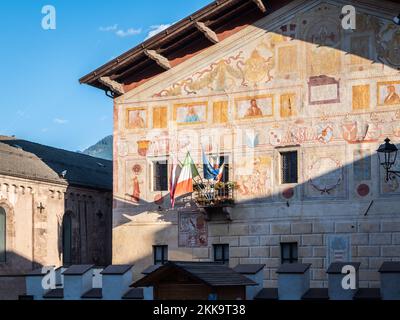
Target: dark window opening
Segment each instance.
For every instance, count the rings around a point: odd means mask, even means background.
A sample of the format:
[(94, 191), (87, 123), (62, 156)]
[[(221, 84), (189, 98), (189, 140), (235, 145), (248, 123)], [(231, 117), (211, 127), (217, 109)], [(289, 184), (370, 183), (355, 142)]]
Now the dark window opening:
[(282, 184), (298, 183), (298, 152), (296, 151), (291, 151), (289, 152), (283, 152), (281, 153), (281, 157), (282, 163), (281, 161), (282, 175)]
[(154, 190), (152, 191), (168, 191), (168, 162), (166, 161), (157, 161), (153, 163), (153, 182)]
[(227, 244), (215, 244), (214, 246), (213, 244), (214, 254), (214, 261), (216, 262), (229, 263), (229, 245)]
[(282, 264), (287, 263), (297, 263), (298, 261), (298, 244), (296, 243), (281, 243), (281, 262)]
[(0, 207), (0, 262), (6, 262), (6, 212), (4, 208)]
[(162, 265), (168, 262), (168, 246), (166, 245), (156, 245), (158, 246), (153, 246), (154, 264), (157, 265)]

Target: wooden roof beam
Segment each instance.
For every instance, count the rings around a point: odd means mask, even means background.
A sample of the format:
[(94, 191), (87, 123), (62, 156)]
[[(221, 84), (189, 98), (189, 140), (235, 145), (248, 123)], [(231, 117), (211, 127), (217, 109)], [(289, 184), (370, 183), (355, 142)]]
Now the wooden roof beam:
[(263, 0), (252, 0), (258, 7), (263, 13), (267, 13), (265, 12), (267, 11), (265, 6), (263, 2), (261, 1)]
[(120, 95), (123, 95), (125, 92), (124, 88), (122, 84), (118, 82), (113, 80), (109, 77), (100, 77), (99, 80), (100, 83), (108, 87), (111, 91)]
[(197, 29), (205, 35), (205, 37), (213, 43), (215, 44), (219, 42), (219, 40), (217, 34), (203, 23), (204, 22), (196, 22), (195, 24)]
[(144, 52), (146, 55), (147, 56), (158, 64), (158, 65), (166, 70), (172, 69), (171, 68), (171, 66), (169, 60), (165, 57), (159, 54), (154, 50), (144, 50)]

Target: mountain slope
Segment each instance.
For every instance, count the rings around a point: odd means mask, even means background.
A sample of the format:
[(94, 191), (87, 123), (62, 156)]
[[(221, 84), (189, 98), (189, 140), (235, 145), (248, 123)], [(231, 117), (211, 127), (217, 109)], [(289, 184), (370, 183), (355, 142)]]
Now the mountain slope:
[(108, 160), (112, 160), (113, 158), (113, 136), (111, 135), (104, 138), (92, 146), (83, 151), (82, 153), (95, 157), (102, 158)]

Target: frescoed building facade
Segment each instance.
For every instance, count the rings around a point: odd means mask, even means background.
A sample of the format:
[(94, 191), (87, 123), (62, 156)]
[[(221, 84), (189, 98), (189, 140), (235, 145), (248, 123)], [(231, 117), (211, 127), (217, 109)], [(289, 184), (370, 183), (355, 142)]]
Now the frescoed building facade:
[[(149, 265), (170, 260), (199, 261), (223, 260), (233, 267), (240, 263), (264, 264), (264, 287), (277, 287), (276, 269), (284, 262), (312, 263), (311, 278), (313, 287), (327, 287), (326, 269), (332, 261), (361, 261), (360, 282), (363, 287), (378, 287), (379, 268), (383, 261), (400, 260), (399, 179), (392, 175), (387, 183), (375, 151), (387, 136), (395, 143), (400, 142), (400, 27), (391, 22), (394, 14), (400, 12), (400, 7), (396, 2), (367, 0), (359, 1), (226, 1), (213, 3), (86, 76), (80, 81), (106, 91), (114, 100), (114, 196), (113, 219), (113, 264), (135, 263), (135, 278)], [(176, 200), (175, 208), (171, 208), (169, 189), (171, 162), (175, 154), (181, 163), (189, 152), (202, 176), (203, 162), (202, 149), (209, 159), (220, 156), (225, 164), (223, 188), (232, 188), (234, 203), (213, 204), (201, 203), (198, 193)], [(342, 26), (342, 7), (349, 4), (356, 8), (356, 30), (345, 30)]]

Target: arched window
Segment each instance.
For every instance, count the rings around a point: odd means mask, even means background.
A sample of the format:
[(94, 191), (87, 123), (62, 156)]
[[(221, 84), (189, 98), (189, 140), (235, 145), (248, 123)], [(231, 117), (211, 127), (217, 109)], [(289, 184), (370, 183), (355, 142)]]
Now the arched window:
[(63, 256), (63, 265), (67, 266), (72, 264), (72, 221), (71, 212), (66, 212), (63, 218), (62, 231), (62, 236)]
[(0, 207), (0, 262), (5, 262), (6, 260), (6, 212), (4, 208), (2, 207)]

